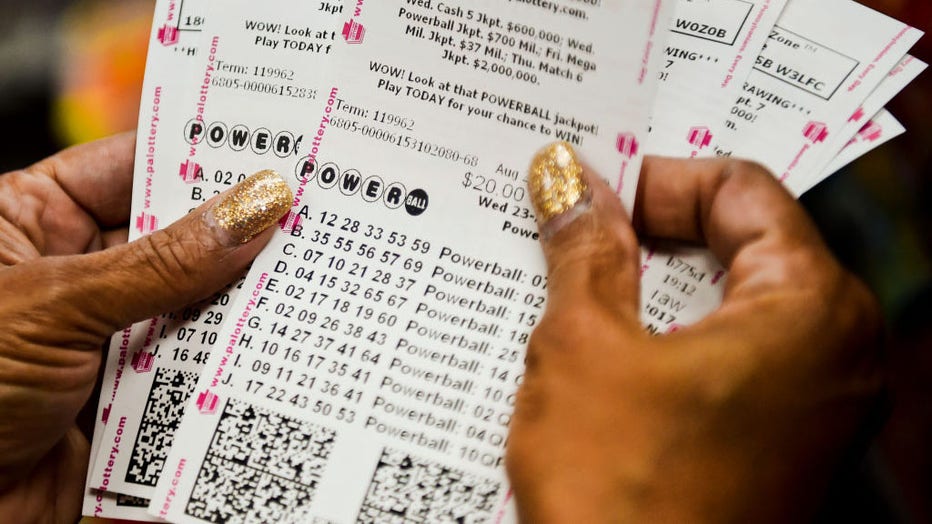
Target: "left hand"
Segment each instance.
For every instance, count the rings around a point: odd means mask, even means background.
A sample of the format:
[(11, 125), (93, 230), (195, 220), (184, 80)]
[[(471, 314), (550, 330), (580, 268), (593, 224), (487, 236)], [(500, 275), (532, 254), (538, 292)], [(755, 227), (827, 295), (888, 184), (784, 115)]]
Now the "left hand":
[(0, 414), (0, 515), (16, 515), (17, 522), (75, 522), (79, 514), (90, 445), (75, 424), (76, 416), (92, 392), (100, 365), (102, 344), (110, 334), (131, 324), (205, 298), (242, 274), (272, 235), (268, 228), (291, 206), (292, 194), (278, 175), (255, 176), (210, 201), (169, 227), (127, 244), (135, 135), (125, 134), (64, 151), (26, 169), (0, 175)]

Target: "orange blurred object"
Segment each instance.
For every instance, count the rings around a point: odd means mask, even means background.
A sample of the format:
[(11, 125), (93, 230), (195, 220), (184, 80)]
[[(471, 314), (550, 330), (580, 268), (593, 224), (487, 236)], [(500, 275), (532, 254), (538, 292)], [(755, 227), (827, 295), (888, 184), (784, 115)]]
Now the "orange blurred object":
[(59, 90), (53, 113), (55, 132), (65, 145), (84, 142), (136, 127), (140, 94), (144, 75), (148, 37), (150, 32), (153, 4), (150, 0), (125, 0), (120, 2), (88, 0), (71, 5), (62, 22), (62, 37), (61, 62), (59, 66)]

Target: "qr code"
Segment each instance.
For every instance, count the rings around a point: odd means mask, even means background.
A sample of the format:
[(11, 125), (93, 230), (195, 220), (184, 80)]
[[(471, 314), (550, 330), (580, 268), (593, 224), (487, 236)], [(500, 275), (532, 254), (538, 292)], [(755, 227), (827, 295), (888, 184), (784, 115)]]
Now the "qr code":
[(125, 482), (154, 487), (162, 470), (176, 431), (181, 421), (184, 408), (196, 385), (198, 374), (165, 368), (159, 368), (155, 374), (141, 420), (125, 477)]
[(230, 400), (225, 405), (185, 511), (190, 516), (214, 523), (311, 522), (310, 505), (334, 444), (335, 432), (326, 428), (282, 415), (241, 401)]
[(147, 508), (150, 502), (149, 499), (121, 494), (117, 494), (116, 499), (116, 505), (119, 507), (124, 507)]
[(404, 452), (385, 449), (378, 463), (357, 520), (358, 523), (399, 524), (442, 523), (470, 524), (490, 521), (501, 487), (499, 483), (426, 460), (416, 458)]

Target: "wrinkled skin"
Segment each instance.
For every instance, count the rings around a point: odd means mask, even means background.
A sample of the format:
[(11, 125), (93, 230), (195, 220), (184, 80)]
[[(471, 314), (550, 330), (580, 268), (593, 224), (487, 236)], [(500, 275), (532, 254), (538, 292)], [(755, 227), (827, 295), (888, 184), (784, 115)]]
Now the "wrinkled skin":
[[(810, 515), (839, 461), (852, 445), (881, 388), (879, 311), (870, 293), (834, 260), (802, 209), (761, 166), (730, 160), (686, 161), (653, 158), (644, 165), (633, 227), (611, 190), (589, 173), (593, 208), (543, 242), (549, 268), (547, 312), (531, 337), (525, 374), (510, 431), (506, 462), (523, 522), (795, 522)], [(638, 289), (639, 261), (636, 229), (642, 236), (706, 244), (730, 271), (723, 305), (704, 321), (670, 335), (650, 337), (639, 323)]]
[(110, 334), (132, 323), (204, 298), (241, 274), (269, 239), (269, 231), (243, 246), (231, 248), (220, 245), (201, 217), (212, 201), (166, 229), (132, 243), (126, 243), (130, 204), (134, 135), (126, 134), (69, 149), (23, 170), (0, 175), (0, 371), (0, 506), (0, 515), (16, 515), (18, 522), (74, 522), (78, 519), (90, 444), (74, 423), (92, 391), (101, 362), (101, 346)]
[[(638, 254), (636, 233), (611, 191), (592, 177), (593, 207), (544, 243), (550, 269), (548, 309), (530, 342), (527, 372), (510, 432), (508, 466), (522, 517), (527, 522), (712, 521), (786, 521), (809, 511), (881, 385), (876, 341), (880, 327), (874, 302), (863, 286), (838, 266), (799, 207), (766, 172), (754, 165), (724, 161), (677, 161), (650, 159), (645, 169), (634, 222), (645, 236), (707, 243), (731, 271), (725, 302), (709, 319), (672, 335), (652, 338), (642, 332), (638, 319)], [(268, 231), (242, 247), (223, 247), (200, 218), (211, 202), (166, 229), (133, 243), (126, 244), (134, 136), (123, 135), (66, 151), (22, 171), (0, 176), (0, 447), (0, 515), (15, 515), (20, 522), (74, 522), (79, 512), (89, 444), (73, 423), (96, 381), (104, 338), (129, 324), (201, 299), (240, 275), (271, 236)]]

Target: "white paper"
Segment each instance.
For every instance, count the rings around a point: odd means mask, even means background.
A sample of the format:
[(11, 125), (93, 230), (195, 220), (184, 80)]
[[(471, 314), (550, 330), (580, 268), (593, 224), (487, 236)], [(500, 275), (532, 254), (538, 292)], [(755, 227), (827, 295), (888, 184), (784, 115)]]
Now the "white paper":
[[(299, 84), (321, 71), (308, 69), (297, 72), (274, 68), (274, 60), (250, 66), (225, 62), (215, 57), (213, 42), (206, 42), (202, 61), (179, 60), (179, 56), (154, 46), (148, 62), (148, 77), (155, 79), (175, 78), (171, 93), (162, 84), (160, 93), (165, 109), (157, 115), (159, 126), (166, 131), (154, 149), (138, 155), (137, 160), (146, 159), (145, 179), (137, 179), (137, 185), (146, 189), (137, 193), (140, 216), (157, 218), (157, 225), (169, 224), (212, 196), (240, 181), (252, 171), (239, 168), (205, 171), (200, 161), (204, 150), (235, 156), (237, 150), (254, 151), (261, 158), (299, 157), (298, 144), (304, 136), (284, 130), (268, 130), (259, 114), (235, 123), (210, 118), (207, 103), (210, 93), (227, 85), (236, 85), (238, 90), (250, 94), (242, 99), (247, 103), (255, 96), (282, 96), (311, 101), (317, 91)], [(99, 454), (90, 482), (90, 486), (142, 497), (151, 496), (185, 404), (211, 348), (217, 343), (217, 332), (228, 311), (237, 288), (235, 284), (206, 301), (140, 324), (138, 328), (148, 333), (143, 344), (132, 345), (123, 370), (126, 381), (111, 409), (113, 417), (123, 422), (119, 428), (112, 426), (104, 433), (103, 441), (109, 443), (118, 438), (125, 443), (121, 446), (112, 446), (107, 454)], [(328, 41), (332, 42), (337, 23), (331, 12), (333, 30), (328, 31)], [(202, 14), (199, 27), (203, 27), (207, 20)], [(222, 131), (225, 135), (223, 143), (217, 140)]]
[(787, 0), (706, 0), (702, 1), (678, 0), (670, 28), (671, 33), (664, 54), (657, 96), (651, 116), (651, 132), (647, 145), (647, 153), (668, 156), (707, 156), (714, 153), (709, 147), (713, 138), (721, 133), (722, 116), (736, 98), (755, 61)]
[[(830, 159), (825, 161), (825, 166), (805, 180), (799, 179), (791, 189), (796, 195), (801, 195), (835, 172), (837, 168), (833, 170), (829, 166), (837, 166), (835, 160), (841, 152), (869, 123), (866, 119), (877, 114), (902, 90), (927, 68), (927, 64), (911, 56), (907, 55), (888, 75), (863, 103), (849, 118), (844, 128), (838, 133), (830, 146), (826, 148), (826, 153), (830, 153)], [(884, 117), (884, 122), (874, 122), (882, 128), (886, 128), (883, 124), (890, 123), (888, 118)], [(850, 155), (853, 151), (849, 150), (845, 157), (853, 161)], [(874, 131), (867, 134), (871, 136), (878, 134)], [(887, 140), (894, 137), (888, 135)]]
[[(92, 461), (102, 449), (105, 455), (111, 453), (111, 446), (102, 444), (102, 435), (109, 419), (111, 406), (120, 388), (124, 376), (123, 365), (128, 357), (128, 347), (134, 343), (138, 343), (138, 331), (134, 332), (132, 328), (127, 328), (111, 336), (111, 348), (108, 355), (108, 362), (113, 359), (114, 365), (108, 365), (104, 372), (102, 380), (103, 385), (96, 415), (93, 439), (91, 444), (90, 455)], [(82, 513), (87, 516), (118, 518), (130, 518), (141, 517), (146, 520), (152, 520), (137, 508), (130, 508), (117, 504), (117, 498), (88, 487), (85, 491), (82, 508)], [(90, 469), (88, 473), (88, 480), (91, 474)], [(119, 446), (120, 440), (115, 443)]]
[[(782, 0), (717, 0), (701, 1), (679, 0), (671, 25), (671, 34), (664, 54), (657, 99), (654, 106), (647, 152), (655, 155), (696, 157), (722, 154), (721, 150), (710, 147), (714, 138), (723, 133), (724, 121), (721, 116), (728, 111), (786, 3)], [(642, 275), (640, 291), (642, 314), (647, 330), (652, 333), (667, 333), (693, 323), (704, 317), (719, 304), (726, 280), (723, 269), (707, 270), (690, 261), (690, 255), (698, 250), (684, 248), (664, 249), (649, 246), (642, 249)]]
[(885, 110), (881, 110), (865, 124), (826, 168), (819, 180), (824, 180), (857, 159), (906, 132), (905, 127), (891, 114)]
[[(460, 211), (462, 223), (433, 224), (425, 228), (421, 222), (402, 223), (411, 228), (393, 232), (397, 243), (399, 235), (431, 237), (441, 226), (460, 234), (460, 227), (467, 231), (458, 239), (473, 260), (500, 257), (505, 260), (520, 256), (495, 244), (496, 235), (513, 234), (518, 241), (533, 240), (535, 229), (528, 204), (523, 203), (524, 167), (517, 162), (498, 162), (494, 169), (486, 168), (486, 156), (503, 155), (487, 144), (489, 136), (508, 137), (519, 125), (531, 125), (533, 118), (523, 120), (513, 104), (505, 111), (495, 106), (489, 118), (481, 116), (493, 102), (475, 98), (476, 94), (499, 95), (500, 85), (528, 80), (534, 74), (552, 81), (567, 77), (566, 81), (605, 74), (606, 67), (621, 67), (637, 74), (624, 89), (614, 86), (614, 91), (629, 94), (625, 102), (598, 108), (601, 112), (628, 108), (624, 122), (641, 122), (655, 84), (649, 72), (658, 50), (663, 48), (663, 27), (671, 7), (656, 3), (639, 30), (646, 35), (642, 47), (625, 42), (618, 47), (640, 53), (640, 61), (620, 66), (607, 66), (604, 60), (592, 60), (586, 39), (577, 36), (575, 49), (570, 49), (568, 39), (554, 40), (566, 29), (563, 24), (551, 31), (524, 20), (508, 20), (506, 16), (496, 23), (493, 15), (482, 17), (477, 13), (501, 9), (500, 5), (457, 4), (416, 1), (397, 2), (396, 8), (366, 5), (362, 2), (330, 3), (295, 8), (283, 2), (255, 7), (239, 2), (225, 2), (215, 9), (221, 22), (207, 25), (206, 2), (190, 0), (182, 5), (159, 3), (152, 42), (164, 40), (169, 44), (150, 51), (144, 100), (140, 116), (140, 142), (137, 157), (137, 186), (148, 189), (134, 192), (135, 237), (152, 228), (167, 225), (204, 200), (255, 170), (271, 167), (293, 175), (293, 183), (298, 186), (303, 173), (311, 178), (298, 200), (301, 205), (311, 203), (304, 215), (292, 214), (282, 227), (292, 236), (279, 238), (272, 248), (279, 251), (265, 257), (267, 279), (282, 278), (275, 273), (291, 258), (310, 256), (309, 264), (322, 264), (324, 250), (305, 250), (311, 219), (324, 217), (323, 213), (333, 212), (353, 223), (359, 218), (374, 214), (366, 205), (345, 204), (338, 201), (347, 192), (359, 198), (363, 190), (340, 190), (358, 174), (363, 187), (370, 187), (374, 176), (386, 186), (385, 173), (396, 173), (396, 180), (406, 184), (410, 177), (421, 182), (429, 197), (428, 210), (437, 205), (438, 193), (444, 202), (462, 200), (461, 190), (473, 191), (478, 208), (452, 206), (443, 213)], [(185, 397), (191, 394), (194, 379), (212, 347), (224, 348), (223, 338), (237, 330), (235, 317), (222, 334), (217, 318), (228, 319), (237, 289), (218, 295), (223, 303), (204, 308), (194, 307), (136, 325), (120, 359), (120, 343), (115, 342), (114, 356), (108, 362), (105, 387), (117, 392), (99, 407), (121, 423), (98, 427), (93, 444), (97, 470), (89, 472), (89, 486), (104, 486), (109, 490), (148, 498), (154, 491), (150, 481), (160, 474)], [(669, 104), (658, 103), (653, 128), (684, 128), (688, 132), (664, 132), (651, 136), (646, 148), (651, 152), (695, 156), (725, 153), (720, 142), (718, 149), (711, 148), (690, 131), (696, 121), (710, 122), (708, 137), (719, 135), (712, 127), (725, 121), (715, 116), (732, 109), (734, 87), (740, 87), (752, 62), (745, 55), (757, 49), (783, 5), (782, 0), (747, 2), (740, 0), (714, 0), (699, 2), (681, 0), (672, 27), (679, 29), (664, 54), (674, 58), (659, 94), (670, 99)], [(642, 317), (651, 332), (669, 332), (698, 320), (719, 304), (726, 275), (716, 264), (707, 263), (700, 249), (646, 250), (642, 291)], [(630, 210), (644, 136), (633, 124), (608, 133), (600, 129), (599, 140), (611, 135), (621, 160), (606, 161), (601, 152), (591, 157), (593, 135), (587, 133), (582, 119), (573, 113), (580, 103), (554, 105), (533, 129), (539, 135), (539, 143), (526, 145), (530, 151), (548, 141), (558, 138), (575, 142), (589, 163), (609, 176)], [(423, 265), (436, 253), (405, 253), (392, 250), (399, 246), (390, 243), (387, 250), (375, 249), (376, 257), (399, 255), (393, 263), (402, 263), (402, 282), (413, 281), (412, 288), (376, 298), (376, 287), (360, 287), (373, 292), (361, 299), (347, 294), (351, 288), (327, 295), (338, 305), (356, 302), (365, 324), (377, 323), (392, 311), (379, 311), (381, 301), (403, 302), (398, 309), (410, 312), (422, 274), (408, 274), (419, 257)], [(467, 161), (479, 164), (452, 183), (433, 190), (438, 181), (404, 171), (410, 157), (378, 142), (391, 136), (397, 145), (411, 143), (435, 156), (412, 163), (440, 173), (450, 170), (436, 157), (462, 151), (461, 144), (477, 144)], [(315, 496), (345, 500), (344, 484), (361, 486), (373, 473), (359, 474), (360, 464), (377, 461), (372, 453), (358, 457), (346, 450), (344, 445), (335, 445), (333, 463), (343, 456), (349, 465), (356, 464), (356, 473), (326, 471), (327, 480)], [(902, 127), (888, 113), (882, 112), (837, 157), (833, 166), (850, 160), (902, 132)], [(117, 497), (89, 491), (84, 510), (88, 514), (141, 520), (141, 509), (118, 504)], [(866, 112), (888, 93), (892, 95), (915, 76), (918, 65), (906, 59), (862, 102)], [(255, 328), (289, 318), (289, 311), (274, 309), (288, 301), (255, 305), (272, 308), (243, 319)], [(396, 445), (392, 448), (399, 451), (382, 457), (389, 462), (408, 456), (426, 461), (450, 459), (448, 455), (420, 452), (418, 444)], [(549, 13), (567, 18), (586, 11), (570, 3), (565, 6), (575, 11), (560, 13), (560, 2), (515, 2), (528, 5), (517, 9), (539, 9), (532, 17)], [(206, 29), (213, 36), (221, 36), (219, 41), (208, 39), (207, 51), (216, 46), (215, 60), (205, 62), (204, 53), (197, 59), (197, 43), (183, 29)], [(525, 337), (537, 319), (537, 306), (496, 321), (522, 324), (510, 337)], [(501, 481), (499, 467), (490, 478), (486, 465), (467, 462), (459, 470), (472, 475), (472, 482)], [(382, 39), (372, 35), (372, 18), (399, 18), (396, 34)], [(458, 82), (451, 82), (446, 92), (439, 81), (430, 82), (430, 77), (447, 73), (457, 78), (459, 72), (444, 71), (448, 61), (470, 71)], [(367, 385), (370, 397), (390, 386), (392, 390), (385, 398), (398, 397), (395, 387), (415, 388), (423, 383), (423, 375), (402, 386), (395, 384)], [(316, 521), (349, 521), (355, 518), (350, 509), (335, 513), (315, 508)], [(399, 47), (397, 40), (409, 37), (427, 40), (425, 48), (393, 54), (388, 51)], [(271, 401), (271, 411), (252, 411), (269, 420), (289, 410), (301, 420), (309, 409), (282, 408)], [(159, 25), (159, 12), (182, 7), (185, 15), (173, 19), (182, 32), (172, 31), (172, 25)], [(501, 217), (501, 225), (470, 237), (471, 224), (495, 221), (479, 214)], [(338, 277), (352, 257), (365, 258), (378, 241), (358, 252), (341, 253), (343, 268), (333, 271)], [(463, 135), (467, 138), (448, 143), (433, 143), (452, 132), (445, 128), (446, 121), (463, 128), (449, 136)], [(497, 505), (496, 521), (515, 519), (512, 505)], [(502, 438), (508, 428), (493, 424), (491, 429), (483, 430), (483, 439)], [(364, 278), (344, 280), (323, 279), (316, 286), (361, 284)], [(336, 135), (341, 143), (330, 150), (328, 141), (316, 140), (318, 129), (326, 129), (330, 141)], [(515, 387), (488, 380), (497, 395), (507, 396)], [(145, 425), (144, 438), (157, 434), (160, 440), (144, 446), (137, 442), (139, 428)], [(306, 21), (330, 17), (330, 37), (320, 35), (320, 24)], [(506, 113), (511, 123), (504, 132), (489, 121)], [(163, 480), (164, 492), (177, 494), (176, 478), (170, 475)], [(157, 148), (148, 151), (149, 140), (141, 140), (153, 129), (157, 129)], [(547, 128), (547, 121), (555, 125), (556, 114), (564, 112), (575, 120)], [(206, 447), (206, 434), (192, 437), (200, 447), (190, 451), (196, 456)], [(463, 305), (448, 301), (435, 309), (435, 316)], [(266, 147), (253, 148), (253, 142), (262, 130), (267, 131)], [(364, 225), (384, 231), (397, 217)], [(145, 460), (133, 457), (139, 448), (159, 451)], [(292, 147), (277, 154), (274, 145), (283, 136)], [(234, 396), (244, 397), (233, 376), (227, 374)], [(194, 393), (202, 406), (213, 398), (200, 389)], [(129, 472), (135, 468), (137, 481), (143, 471), (146, 482), (128, 482)], [(420, 411), (443, 414), (444, 406), (435, 404)], [(361, 36), (364, 45), (346, 47), (345, 41)], [(234, 143), (234, 130), (248, 137), (246, 144)], [(493, 450), (484, 456), (494, 457), (501, 446), (475, 444)], [(506, 264), (485, 266), (487, 271), (506, 271)], [(543, 104), (523, 115), (541, 116)], [(511, 100), (535, 96), (532, 88)], [(317, 162), (306, 163), (307, 154), (321, 155)], [(519, 137), (507, 146), (517, 147), (528, 137)], [(533, 291), (534, 300), (542, 300), (539, 284)], [(457, 116), (450, 99), (463, 104)], [(343, 230), (344, 241), (360, 232)], [(408, 185), (401, 194), (419, 197)], [(338, 175), (332, 184), (320, 181), (332, 174)], [(232, 310), (249, 303), (250, 292)], [(297, 277), (294, 267), (287, 269), (292, 283)], [(422, 66), (439, 60), (441, 65), (424, 70)], [(157, 95), (161, 103), (146, 105), (146, 96), (155, 100)], [(351, 63), (367, 65), (359, 70), (344, 66)], [(491, 402), (499, 414), (509, 409)], [(517, 349), (503, 347), (509, 359)], [(167, 384), (183, 376), (188, 378), (177, 385)], [(836, 140), (850, 131), (846, 129), (832, 136)], [(524, 151), (519, 156), (524, 163), (531, 153)], [(509, 501), (509, 494), (496, 491), (496, 495)], [(335, 67), (330, 52), (341, 57)], [(426, 393), (419, 398), (402, 400), (425, 402)], [(373, 414), (385, 405), (367, 407)], [(250, 351), (235, 347), (239, 357)], [(311, 419), (335, 417), (316, 413)], [(406, 210), (406, 197), (396, 208)], [(251, 26), (242, 17), (251, 12)], [(709, 39), (696, 38), (704, 29)], [(434, 400), (447, 398), (435, 391)], [(472, 246), (483, 246), (479, 252), (471, 252)], [(319, 230), (318, 242), (328, 232)], [(429, 348), (443, 344), (433, 339)], [(245, 396), (254, 401), (256, 390)], [(212, 433), (215, 421), (205, 425)], [(563, 98), (570, 99), (583, 93), (573, 93)], [(463, 459), (452, 460), (455, 469)], [(329, 196), (323, 204), (315, 198)], [(224, 396), (215, 400), (224, 407)], [(254, 375), (263, 373), (261, 369), (249, 371)], [(402, 107), (397, 113), (385, 108)], [(351, 311), (339, 311), (341, 319)], [(306, 103), (296, 103), (295, 98), (304, 98)], [(153, 421), (165, 420), (164, 428)], [(230, 445), (243, 445), (235, 438)], [(382, 193), (386, 209), (391, 209), (387, 201)], [(412, 209), (420, 207), (416, 197)], [(353, 360), (352, 356), (343, 359), (344, 364)], [(333, 104), (327, 113), (328, 97)], [(329, 119), (325, 127), (321, 115)], [(541, 281), (540, 272), (532, 280)], [(453, 333), (458, 331), (438, 323)], [(635, 42), (639, 36), (628, 33)], [(159, 513), (158, 501), (152, 507)], [(161, 410), (161, 419), (153, 416)], [(363, 497), (357, 496), (357, 508)], [(380, 58), (374, 66), (372, 57)], [(418, 86), (418, 79), (428, 82)], [(301, 9), (307, 16), (298, 17)], [(277, 5), (287, 11), (276, 11)], [(336, 94), (330, 88), (339, 86)], [(463, 406), (470, 401), (462, 398)]]
[[(711, 140), (710, 148), (715, 154), (748, 158), (766, 166), (790, 188), (818, 172), (819, 154), (827, 147), (824, 140), (841, 130), (848, 119), (923, 33), (850, 0), (789, 0), (735, 103), (729, 108), (723, 133)], [(649, 251), (642, 270), (642, 300), (645, 310), (657, 313), (647, 329), (655, 333), (671, 332), (702, 319), (721, 304), (728, 278), (721, 264), (706, 249), (678, 248), (675, 254)]]
[[(163, 225), (173, 220), (164, 211), (164, 203), (178, 200), (165, 193), (165, 187), (156, 181), (156, 175), (165, 172), (161, 151), (172, 130), (171, 112), (188, 77), (180, 71), (196, 57), (200, 28), (204, 21), (201, 2), (196, 0), (181, 1), (161, 0), (156, 3), (150, 40), (149, 58), (140, 109), (134, 171), (134, 186), (143, 190), (134, 190), (131, 220), (130, 239), (134, 239), (157, 228), (161, 219)], [(148, 520), (144, 510), (124, 502), (130, 498), (107, 496), (91, 488), (110, 488), (110, 472), (94, 480), (94, 463), (99, 450), (105, 470), (121, 450), (125, 451), (132, 439), (122, 437), (127, 426), (107, 425), (121, 390), (134, 382), (129, 365), (138, 349), (151, 343), (148, 333), (151, 322), (145, 321), (112, 336), (105, 367), (102, 393), (99, 403), (87, 477), (87, 489), (82, 513), (89, 516)], [(123, 417), (118, 415), (113, 418), (119, 421)]]
[[(819, 157), (828, 146), (826, 142), (843, 128), (848, 118), (880, 83), (923, 33), (850, 0), (790, 0), (744, 86), (744, 92), (732, 108), (723, 142), (728, 145), (721, 149), (737, 156), (751, 158), (765, 165), (790, 188), (820, 168)], [(795, 137), (794, 140), (774, 140), (773, 137)]]
[[(150, 509), (180, 522), (230, 518), (241, 511), (254, 520), (351, 522), (362, 512), (380, 521), (391, 498), (408, 499), (411, 512), (435, 496), (434, 517), (506, 518), (508, 495), (501, 461), (512, 397), (520, 378), (524, 345), (544, 303), (544, 268), (523, 178), (531, 153), (560, 134), (579, 145), (589, 165), (619, 179), (622, 196), (631, 202), (640, 156), (626, 133), (642, 136), (653, 88), (659, 33), (667, 12), (660, 4), (584, 7), (577, 3), (394, 2), (363, 5), (345, 13), (345, 37), (364, 41), (337, 49), (340, 65), (324, 77), (333, 82), (325, 108), (270, 104), (268, 117), (284, 123), (296, 118), (321, 133), (314, 164), (288, 161), (289, 172), (306, 175), (298, 193), (300, 222), (290, 235), (278, 234), (254, 266), (196, 389)], [(272, 24), (313, 18), (312, 7), (291, 2), (266, 2), (261, 17)], [(392, 485), (403, 470), (452, 485), (454, 492)], [(238, 29), (230, 20), (216, 24), (221, 56)], [(251, 2), (228, 2), (223, 5), (233, 13), (257, 13)], [(209, 168), (232, 159), (207, 151), (202, 163)], [(212, 92), (208, 107), (227, 107), (225, 91)], [(238, 49), (237, 61), (248, 61), (249, 51)], [(259, 164), (256, 159), (243, 157), (240, 165)]]

